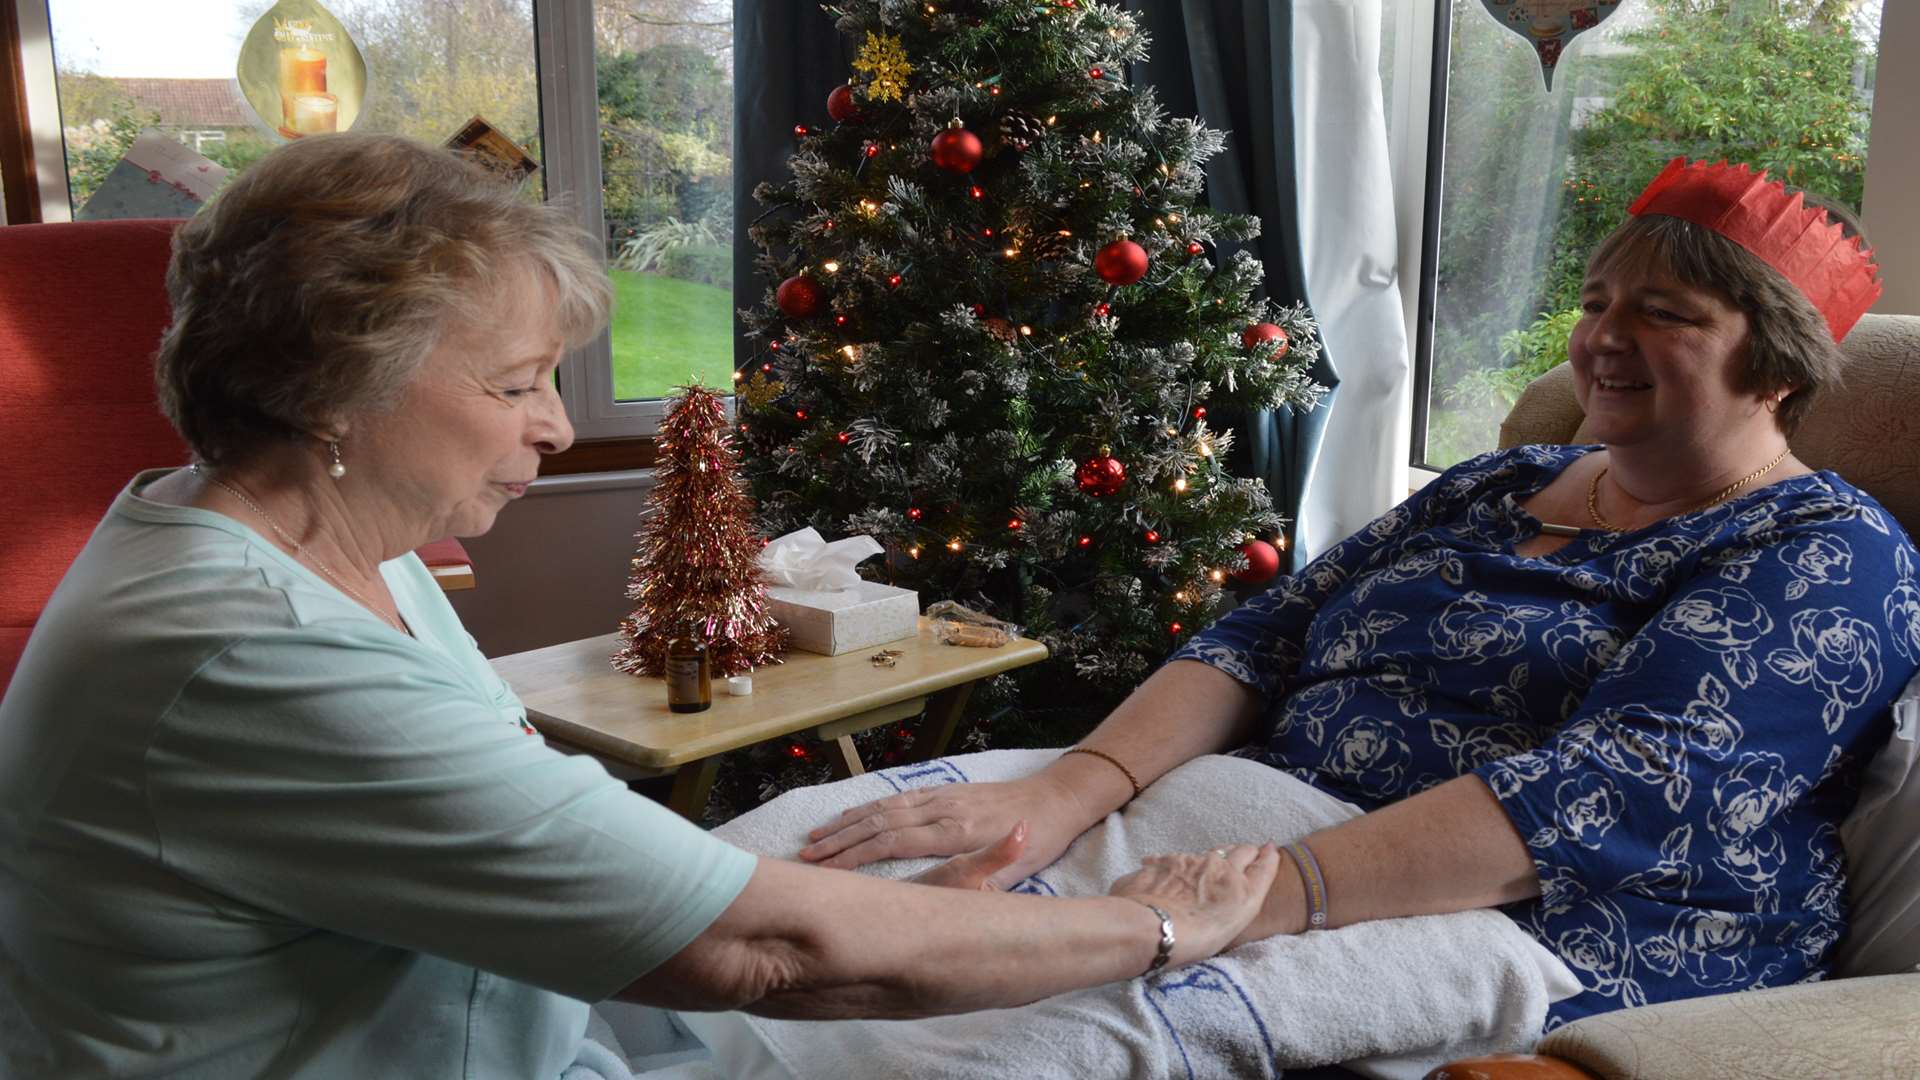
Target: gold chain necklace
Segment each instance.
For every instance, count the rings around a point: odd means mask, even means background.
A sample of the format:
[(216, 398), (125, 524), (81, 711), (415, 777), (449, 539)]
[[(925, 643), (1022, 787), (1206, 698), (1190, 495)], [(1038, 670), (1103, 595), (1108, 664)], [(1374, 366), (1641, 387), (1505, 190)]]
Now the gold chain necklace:
[[(1709, 508), (1727, 500), (1743, 488), (1767, 474), (1784, 461), (1791, 451), (1788, 447), (1767, 464), (1726, 487), (1713, 497), (1683, 513), (1695, 513)], [(1600, 483), (1610, 469), (1602, 468), (1590, 483), (1587, 499), (1587, 507), (1590, 517), (1597, 526), (1605, 531), (1618, 533), (1626, 531), (1623, 527), (1612, 524), (1602, 516), (1597, 505), (1597, 496)]]
[(401, 633), (409, 633), (397, 618), (388, 616), (359, 591), (348, 584), (312, 552), (293, 537), (262, 507), (240, 489), (213, 476), (195, 463), (190, 470), (234, 496), (262, 519), (276, 535), (291, 547), (296, 555), (302, 555), (335, 585)]

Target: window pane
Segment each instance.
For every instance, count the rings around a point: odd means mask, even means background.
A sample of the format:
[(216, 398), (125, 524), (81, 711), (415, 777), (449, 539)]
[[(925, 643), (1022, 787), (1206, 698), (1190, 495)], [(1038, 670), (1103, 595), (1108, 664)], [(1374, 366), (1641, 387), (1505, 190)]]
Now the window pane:
[[(71, 201), (80, 208), (143, 128), (155, 127), (231, 170), (240, 170), (283, 140), (248, 104), (235, 79), (240, 46), (260, 16), (272, 6), (265, 0), (52, 0), (49, 4)], [(367, 64), (365, 104), (352, 130), (397, 132), (439, 143), (478, 114), (539, 155), (539, 107), (530, 0), (444, 0), (427, 6), (411, 0), (333, 0), (326, 6), (345, 25)], [(540, 195), (540, 175), (536, 172), (531, 194)]]
[(1480, 0), (1454, 1), (1426, 462), (1443, 467), (1496, 446), (1499, 422), (1527, 380), (1564, 359), (1586, 256), (1625, 216), (1625, 207), (1671, 156), (1745, 161), (1858, 209), (1861, 197), (1882, 0), (1850, 5), (1788, 0), (1768, 4), (1659, 0), (1621, 6), (1610, 19), (1581, 36), (1559, 62), (1551, 95), (1545, 91), (1534, 48), (1491, 18)]
[(596, 8), (597, 64), (608, 257), (618, 296), (611, 334), (613, 397), (626, 401), (660, 397), (694, 377), (715, 388), (731, 387), (732, 353), (733, 132), (732, 7), (730, 0), (603, 0)]

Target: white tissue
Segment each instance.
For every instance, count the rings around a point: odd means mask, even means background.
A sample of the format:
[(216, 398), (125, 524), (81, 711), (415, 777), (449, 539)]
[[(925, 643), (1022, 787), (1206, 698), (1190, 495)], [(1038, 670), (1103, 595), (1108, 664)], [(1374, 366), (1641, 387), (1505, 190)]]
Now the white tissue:
[(813, 591), (842, 590), (859, 584), (862, 580), (855, 569), (858, 563), (884, 551), (883, 547), (869, 536), (853, 536), (828, 544), (815, 529), (809, 527), (785, 535), (772, 541), (761, 551), (760, 564), (769, 584)]

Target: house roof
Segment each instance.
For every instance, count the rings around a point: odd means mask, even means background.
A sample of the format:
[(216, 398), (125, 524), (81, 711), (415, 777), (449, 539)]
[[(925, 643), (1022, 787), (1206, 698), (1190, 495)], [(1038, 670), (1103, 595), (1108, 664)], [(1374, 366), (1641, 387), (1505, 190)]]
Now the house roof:
[(110, 81), (127, 94), (140, 108), (158, 113), (160, 126), (190, 129), (252, 127), (255, 121), (251, 110), (242, 98), (231, 80), (212, 78), (115, 78)]

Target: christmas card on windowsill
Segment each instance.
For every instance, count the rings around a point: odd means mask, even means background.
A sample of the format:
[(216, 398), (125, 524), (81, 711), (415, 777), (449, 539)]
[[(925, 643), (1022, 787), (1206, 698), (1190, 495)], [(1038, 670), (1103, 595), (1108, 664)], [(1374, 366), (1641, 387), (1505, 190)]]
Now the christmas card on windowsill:
[(153, 218), (172, 219), (189, 218), (224, 184), (227, 170), (166, 135), (150, 129), (141, 133), (83, 206), (73, 216), (78, 220), (141, 219)]

